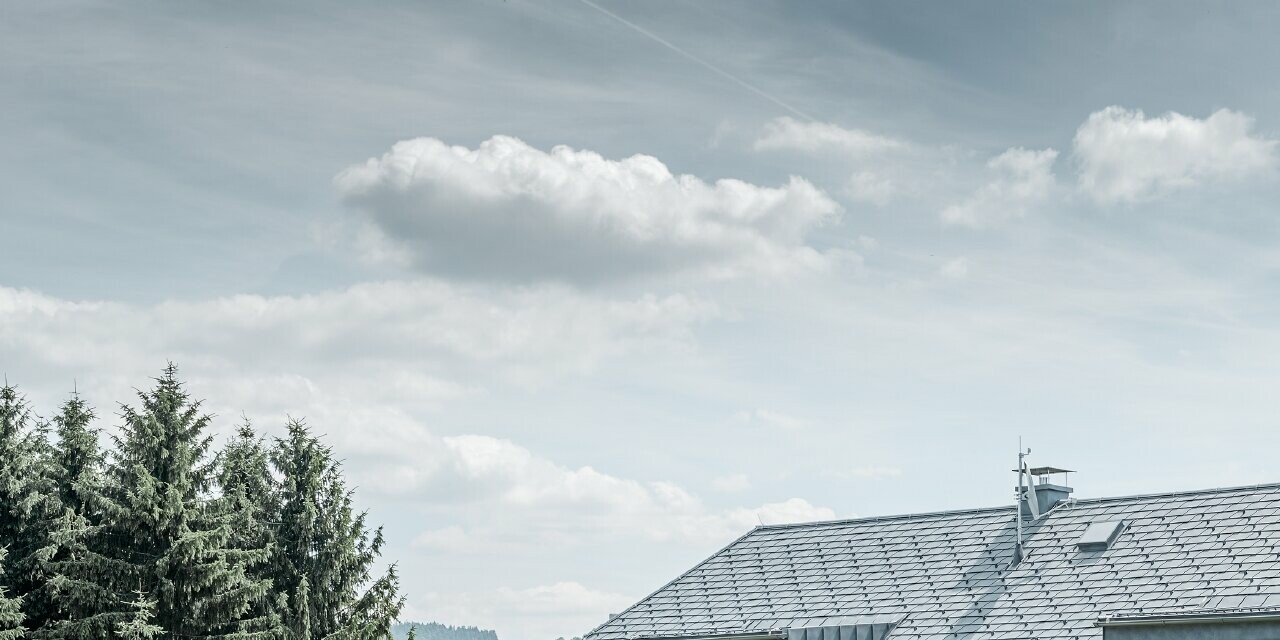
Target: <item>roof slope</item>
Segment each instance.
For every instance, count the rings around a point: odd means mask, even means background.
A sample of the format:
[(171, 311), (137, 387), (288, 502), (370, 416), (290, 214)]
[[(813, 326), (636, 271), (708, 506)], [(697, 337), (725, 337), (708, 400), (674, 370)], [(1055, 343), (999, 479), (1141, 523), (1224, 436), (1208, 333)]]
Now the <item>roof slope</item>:
[[(753, 633), (845, 623), (850, 617), (902, 616), (892, 640), (956, 638), (1102, 638), (1096, 621), (1103, 616), (1200, 610), (1280, 607), (1280, 484), (1240, 488), (1080, 501), (1060, 505), (1023, 529), (1027, 556), (1015, 569), (1007, 568), (1015, 536), (1013, 507), (784, 526), (760, 526), (591, 633), (585, 640), (606, 640)], [(1106, 551), (1079, 551), (1074, 543), (1092, 521), (1124, 519), (1128, 527)]]

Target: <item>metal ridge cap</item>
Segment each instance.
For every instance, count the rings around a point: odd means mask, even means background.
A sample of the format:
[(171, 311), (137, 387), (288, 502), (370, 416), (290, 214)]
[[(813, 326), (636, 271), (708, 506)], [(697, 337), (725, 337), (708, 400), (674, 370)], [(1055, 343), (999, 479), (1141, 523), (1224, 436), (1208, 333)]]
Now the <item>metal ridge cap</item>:
[[(1013, 506), (994, 506), (990, 507), (966, 508), (914, 513), (891, 514), (876, 516), (841, 518), (794, 523), (788, 523), (756, 526), (754, 530), (772, 530), (889, 521), (937, 518), (941, 517), (1004, 511), (1013, 511)], [(1086, 498), (1068, 498), (1057, 504), (1042, 516), (1064, 505), (1083, 506), (1109, 502), (1161, 498), (1185, 497), (1223, 493), (1235, 493), (1263, 489), (1280, 489), (1280, 482), (1233, 486), (1170, 491), (1113, 496)]]
[(1014, 510), (1014, 506), (995, 506), (991, 507), (968, 508), (915, 513), (904, 513), (861, 517), (839, 518), (792, 523), (784, 523), (768, 525), (759, 525), (752, 530), (773, 530), (864, 523), (887, 521), (927, 519), (972, 514), (1001, 512)]
[(1071, 498), (1075, 504), (1094, 504), (1113, 501), (1121, 501), (1171, 497), (1183, 497), (1224, 493), (1238, 493), (1252, 490), (1269, 489), (1280, 489), (1280, 481), (1270, 483), (1260, 483), (1245, 485), (1183, 490), (1145, 493), (1118, 496), (1085, 498)]

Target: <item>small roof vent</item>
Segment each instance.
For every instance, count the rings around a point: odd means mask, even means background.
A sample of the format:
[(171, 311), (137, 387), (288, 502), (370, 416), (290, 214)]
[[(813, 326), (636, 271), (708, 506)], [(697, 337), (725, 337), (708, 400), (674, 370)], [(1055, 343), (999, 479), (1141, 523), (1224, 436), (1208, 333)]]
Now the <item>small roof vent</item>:
[(1096, 521), (1090, 524), (1077, 541), (1077, 548), (1082, 551), (1100, 551), (1108, 549), (1123, 531), (1126, 523), (1122, 520), (1113, 520), (1111, 521)]

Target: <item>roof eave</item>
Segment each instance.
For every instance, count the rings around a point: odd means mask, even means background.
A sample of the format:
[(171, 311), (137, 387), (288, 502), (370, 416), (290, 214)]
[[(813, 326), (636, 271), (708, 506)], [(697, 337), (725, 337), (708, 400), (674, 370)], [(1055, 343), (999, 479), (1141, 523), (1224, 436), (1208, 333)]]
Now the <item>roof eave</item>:
[(1183, 614), (1174, 614), (1139, 616), (1130, 616), (1103, 618), (1097, 621), (1096, 626), (1105, 627), (1197, 624), (1231, 622), (1265, 622), (1280, 621), (1280, 610), (1271, 610), (1252, 612), (1203, 612)]
[[(769, 631), (758, 631), (723, 633), (696, 635), (650, 636), (636, 636), (627, 640), (777, 640), (786, 636), (785, 630), (771, 630)], [(589, 636), (583, 640), (589, 640)]]

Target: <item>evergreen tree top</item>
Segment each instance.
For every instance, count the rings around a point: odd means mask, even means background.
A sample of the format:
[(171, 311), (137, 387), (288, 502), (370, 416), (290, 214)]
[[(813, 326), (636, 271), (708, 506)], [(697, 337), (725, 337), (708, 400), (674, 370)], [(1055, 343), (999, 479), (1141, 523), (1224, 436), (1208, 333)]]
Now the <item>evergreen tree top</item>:
[(17, 387), (6, 382), (0, 389), (0, 446), (18, 441), (23, 438), (33, 416), (30, 408), (25, 399), (18, 391)]

